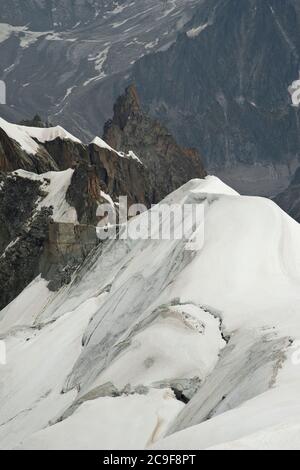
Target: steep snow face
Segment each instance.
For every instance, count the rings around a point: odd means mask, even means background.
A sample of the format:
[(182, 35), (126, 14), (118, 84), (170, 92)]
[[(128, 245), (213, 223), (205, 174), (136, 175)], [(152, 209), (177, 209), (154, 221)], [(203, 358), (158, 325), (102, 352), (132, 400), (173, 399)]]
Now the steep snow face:
[(9, 123), (0, 117), (0, 126), (6, 133), (10, 138), (18, 142), (22, 149), (26, 151), (30, 155), (35, 155), (39, 149), (39, 145), (34, 139), (38, 140), (40, 143), (44, 143), (48, 141), (52, 141), (58, 138), (65, 140), (71, 140), (77, 143), (81, 143), (80, 140), (73, 136), (60, 126), (49, 128), (39, 128), (23, 126)]
[[(108, 382), (113, 382), (120, 390), (130, 383), (130, 386), (163, 384), (167, 379), (171, 383), (174, 378), (185, 378), (192, 379), (196, 376), (201, 382), (212, 371), (218, 361), (219, 354), (226, 344), (219, 331), (219, 320), (196, 306), (187, 304), (164, 307), (152, 317), (146, 329), (141, 327), (136, 331), (130, 331), (123, 340), (128, 342), (128, 347), (115, 358), (100, 375), (91, 386), (92, 390)], [(130, 363), (132, 370), (127, 370)]]
[(56, 222), (73, 223), (77, 225), (78, 221), (76, 209), (68, 204), (66, 200), (66, 194), (71, 182), (74, 171), (72, 168), (61, 172), (49, 172), (39, 175), (23, 170), (18, 170), (14, 173), (21, 177), (36, 180), (42, 183), (42, 188), (46, 195), (40, 199), (36, 208), (36, 212), (43, 207), (53, 207), (53, 214), (52, 218)]
[[(217, 446), (252, 446), (263, 432), (267, 433), (266, 446), (284, 446), (289, 436), (295, 448), (300, 416), (298, 402), (300, 383), (294, 353), (300, 333), (300, 252), (300, 226), (269, 200), (241, 196), (213, 176), (202, 180), (192, 180), (166, 198), (163, 204), (195, 204), (204, 208), (204, 242), (193, 251), (189, 250), (195, 227), (189, 220), (172, 220), (177, 229), (184, 221), (189, 228), (186, 239), (165, 240), (136, 238), (132, 235), (139, 230), (143, 234), (147, 212), (127, 223), (128, 239), (104, 241), (88, 258), (69, 286), (52, 296), (39, 278), (1, 313), (0, 333), (7, 344), (7, 366), (1, 366), (0, 448), (9, 448), (140, 448), (154, 445), (159, 448), (207, 448)], [(145, 427), (141, 429), (140, 418), (132, 419), (137, 415), (145, 417)], [(163, 221), (159, 219), (154, 231), (157, 235)], [(25, 313), (19, 312), (24, 298)], [(170, 389), (181, 402), (176, 401)]]

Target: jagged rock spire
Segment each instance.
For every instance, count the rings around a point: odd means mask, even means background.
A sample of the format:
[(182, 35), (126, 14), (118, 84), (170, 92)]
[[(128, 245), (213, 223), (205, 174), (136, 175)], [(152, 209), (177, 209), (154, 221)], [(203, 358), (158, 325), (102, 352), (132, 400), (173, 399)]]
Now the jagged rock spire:
[(118, 125), (122, 131), (127, 123), (130, 117), (136, 114), (141, 113), (141, 106), (140, 101), (137, 90), (135, 84), (132, 84), (126, 88), (125, 93), (118, 98), (114, 106), (114, 112), (113, 123)]

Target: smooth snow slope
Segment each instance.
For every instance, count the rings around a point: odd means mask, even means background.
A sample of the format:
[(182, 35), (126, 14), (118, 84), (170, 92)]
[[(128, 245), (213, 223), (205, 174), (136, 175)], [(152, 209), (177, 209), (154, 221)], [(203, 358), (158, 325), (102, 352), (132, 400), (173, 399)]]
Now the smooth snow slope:
[[(298, 398), (300, 390), (300, 370), (295, 361), (295, 340), (300, 337), (300, 226), (271, 202), (265, 199), (240, 196), (216, 178), (210, 176), (205, 180), (193, 180), (166, 198), (165, 203), (172, 204), (196, 203), (205, 207), (204, 246), (198, 251), (187, 250), (188, 240), (131, 240), (107, 241), (92, 253), (70, 285), (52, 297), (41, 289), (42, 298), (29, 303), (28, 297), (36, 297), (40, 279), (28, 287), (22, 294), (31, 308), (31, 315), (24, 315), (24, 324), (15, 327), (20, 303), (17, 299), (7, 307), (1, 317), (0, 328), (8, 347), (8, 364), (1, 367), (0, 386), (0, 447), (5, 448), (128, 448), (146, 446), (164, 448), (254, 447), (259, 441), (261, 447), (283, 446), (300, 447), (296, 438), (300, 421)], [(184, 406), (175, 399), (169, 387), (182, 390), (191, 400)], [(148, 426), (143, 436), (134, 414), (142, 414), (144, 408)], [(157, 389), (165, 390), (150, 407), (145, 403)], [(129, 230), (144, 223), (146, 214), (129, 222)], [(157, 432), (157, 419), (163, 413), (163, 432)], [(113, 386), (106, 383), (111, 381), (121, 398), (109, 398)], [(125, 430), (117, 434), (111, 431), (116, 425)], [(110, 406), (110, 413), (104, 413), (105, 403)], [(65, 441), (61, 437), (66, 431), (68, 435)], [(155, 402), (162, 410), (158, 415)], [(171, 402), (164, 401), (165, 392)], [(62, 416), (63, 422), (55, 424)]]

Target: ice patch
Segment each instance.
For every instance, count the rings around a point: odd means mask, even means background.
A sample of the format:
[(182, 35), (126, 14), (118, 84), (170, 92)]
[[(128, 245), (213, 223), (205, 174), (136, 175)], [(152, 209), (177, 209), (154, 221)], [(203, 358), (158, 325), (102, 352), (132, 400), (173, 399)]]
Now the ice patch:
[(292, 106), (295, 107), (299, 107), (300, 103), (300, 79), (299, 79), (295, 81), (294, 81), (288, 89), (289, 92), (291, 96), (292, 102)]
[(186, 33), (189, 38), (194, 38), (196, 37), (210, 25), (207, 23), (203, 25), (201, 25), (199, 26), (191, 29)]

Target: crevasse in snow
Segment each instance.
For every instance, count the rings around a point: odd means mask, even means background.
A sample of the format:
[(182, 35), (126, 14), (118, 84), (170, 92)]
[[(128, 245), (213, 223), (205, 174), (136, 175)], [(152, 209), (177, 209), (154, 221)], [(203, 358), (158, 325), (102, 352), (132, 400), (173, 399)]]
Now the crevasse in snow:
[[(148, 240), (143, 239), (109, 240), (92, 253), (70, 285), (55, 294), (49, 292), (43, 280), (38, 278), (16, 299), (0, 313), (0, 332), (7, 345), (7, 366), (1, 366), (0, 383), (0, 448), (92, 448), (119, 449), (156, 447), (162, 449), (268, 447), (299, 447), (299, 408), (300, 376), (294, 357), (296, 341), (300, 336), (300, 251), (300, 226), (270, 201), (262, 198), (241, 196), (216, 178), (208, 177), (204, 180), (192, 180), (166, 198), (164, 204), (198, 204), (204, 207), (204, 245), (194, 252), (186, 249), (189, 240)], [(175, 395), (181, 385), (191, 400), (185, 406)], [(142, 224), (145, 213), (127, 223), (132, 227)], [(119, 397), (107, 396), (112, 386)], [(19, 320), (20, 305), (25, 307)]]

